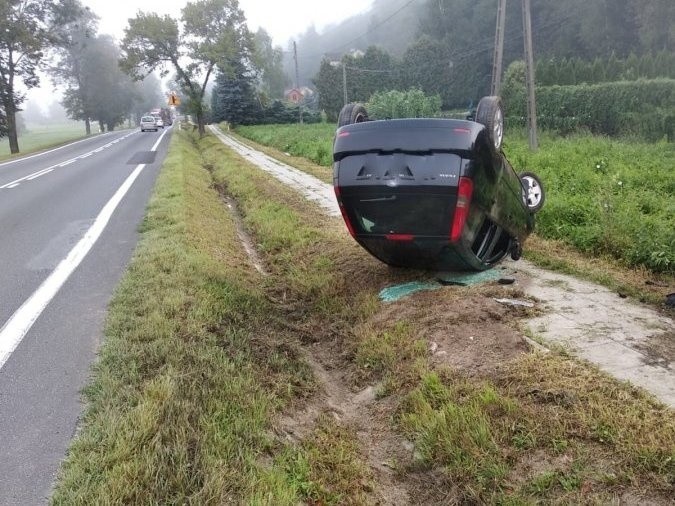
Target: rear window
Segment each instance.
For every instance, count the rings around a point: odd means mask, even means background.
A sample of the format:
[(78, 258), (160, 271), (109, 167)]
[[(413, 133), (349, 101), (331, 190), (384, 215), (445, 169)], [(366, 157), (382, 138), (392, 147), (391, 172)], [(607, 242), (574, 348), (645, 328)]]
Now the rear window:
[(449, 234), (456, 198), (454, 194), (412, 193), (402, 191), (375, 192), (364, 195), (355, 194), (343, 196), (344, 205), (352, 223), (356, 225), (357, 233), (362, 234), (382, 235), (389, 234), (411, 234), (417, 236), (445, 236)]
[(155, 118), (151, 116), (144, 116), (146, 117), (142, 117), (141, 121), (144, 122), (154, 122), (155, 120)]

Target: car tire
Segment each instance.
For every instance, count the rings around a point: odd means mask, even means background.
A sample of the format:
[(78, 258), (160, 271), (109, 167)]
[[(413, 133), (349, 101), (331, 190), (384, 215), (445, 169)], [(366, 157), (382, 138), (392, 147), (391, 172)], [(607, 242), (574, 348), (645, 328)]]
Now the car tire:
[(524, 198), (526, 206), (530, 212), (535, 213), (539, 211), (543, 207), (545, 200), (545, 191), (542, 183), (536, 174), (529, 172), (524, 172), (519, 175), (524, 191)]
[(338, 128), (347, 125), (369, 121), (369, 118), (365, 107), (359, 103), (351, 103), (344, 106), (341, 110), (338, 119)]
[(475, 121), (485, 126), (488, 132), (489, 137), (495, 148), (500, 151), (503, 142), (504, 128), (504, 118), (503, 109), (500, 97), (496, 96), (486, 96), (481, 99), (477, 107), (475, 114)]

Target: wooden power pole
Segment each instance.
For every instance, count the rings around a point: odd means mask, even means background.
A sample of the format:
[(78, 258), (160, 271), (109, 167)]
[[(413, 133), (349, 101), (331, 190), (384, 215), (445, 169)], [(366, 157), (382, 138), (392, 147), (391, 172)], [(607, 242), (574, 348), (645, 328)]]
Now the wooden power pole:
[(346, 64), (343, 60), (342, 64), (343, 78), (343, 96), (344, 104), (342, 105), (347, 105), (348, 101), (347, 84), (347, 75)]
[(536, 108), (534, 68), (531, 22), (530, 0), (522, 0), (522, 8), (526, 73), (527, 97), (527, 106), (529, 141), (530, 150), (538, 150)]
[(506, 0), (498, 0), (498, 9), (495, 36), (495, 44), (493, 58), (491, 93), (490, 94), (494, 96), (500, 94), (503, 62), (504, 33), (505, 27)]
[[(293, 47), (295, 67), (295, 87), (298, 92), (300, 92), (299, 81), (299, 69), (297, 51), (297, 46), (296, 41), (293, 41)], [(302, 104), (298, 104), (299, 106), (299, 123), (302, 124), (303, 122), (302, 108)]]

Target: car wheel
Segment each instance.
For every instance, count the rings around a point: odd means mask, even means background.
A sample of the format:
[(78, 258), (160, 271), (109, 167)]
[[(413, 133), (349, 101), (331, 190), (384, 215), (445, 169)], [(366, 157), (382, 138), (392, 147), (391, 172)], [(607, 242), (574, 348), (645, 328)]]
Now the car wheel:
[(344, 106), (341, 110), (338, 119), (338, 128), (347, 125), (369, 121), (369, 117), (365, 108), (361, 103), (351, 103)]
[(481, 99), (477, 107), (475, 115), (475, 121), (485, 126), (488, 130), (488, 134), (496, 149), (500, 150), (503, 142), (504, 128), (504, 115), (500, 97), (496, 96), (486, 96)]
[(540, 179), (534, 173), (528, 172), (524, 172), (519, 175), (524, 191), (524, 198), (526, 206), (530, 212), (537, 212), (542, 208), (545, 201), (545, 192)]

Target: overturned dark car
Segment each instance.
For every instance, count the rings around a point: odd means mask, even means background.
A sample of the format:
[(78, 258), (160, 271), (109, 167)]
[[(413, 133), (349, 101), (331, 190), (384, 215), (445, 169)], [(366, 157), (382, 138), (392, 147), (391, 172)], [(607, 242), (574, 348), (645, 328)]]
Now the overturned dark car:
[(441, 271), (479, 271), (489, 269), (509, 254), (516, 260), (521, 256), (523, 243), (534, 228), (534, 215), (544, 204), (544, 194), (541, 182), (533, 173), (516, 174), (501, 150), (503, 134), (503, 115), (499, 97), (485, 97), (479, 102), (474, 121), (443, 119), (412, 119), (369, 121), (365, 108), (358, 104), (347, 104), (341, 112), (333, 150), (335, 191), (347, 228), (356, 241), (374, 256), (389, 265)]

